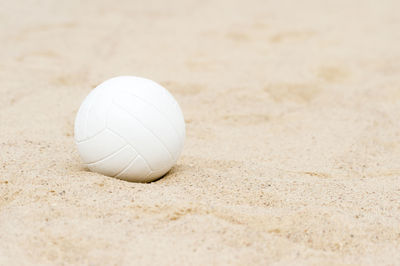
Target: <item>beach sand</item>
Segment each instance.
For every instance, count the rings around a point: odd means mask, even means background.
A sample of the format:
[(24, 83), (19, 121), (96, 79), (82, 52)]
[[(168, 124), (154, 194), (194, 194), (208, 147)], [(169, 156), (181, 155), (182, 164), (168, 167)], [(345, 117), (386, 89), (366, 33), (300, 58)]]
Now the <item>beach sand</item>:
[[(143, 264), (166, 265), (266, 265), (355, 265), (400, 264), (400, 1), (252, 1), (77, 1), (2, 1), (0, 7), (0, 265), (138, 265)], [(85, 96), (102, 81), (117, 75), (143, 76), (159, 82), (175, 96), (184, 113), (187, 133), (184, 150), (176, 166), (163, 178), (150, 184), (130, 183), (87, 171), (81, 164), (73, 139), (73, 126), (76, 113)]]

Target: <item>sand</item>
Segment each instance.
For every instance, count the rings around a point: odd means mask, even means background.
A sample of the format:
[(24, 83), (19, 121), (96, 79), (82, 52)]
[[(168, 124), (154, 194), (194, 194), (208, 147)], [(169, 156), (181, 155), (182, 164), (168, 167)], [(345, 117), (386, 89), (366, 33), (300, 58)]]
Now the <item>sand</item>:
[[(394, 265), (400, 262), (400, 1), (229, 1), (32, 1), (4, 1), (0, 3), (0, 265), (179, 265), (263, 265), (268, 264), (287, 265)], [(162, 84), (176, 97), (184, 112), (187, 130), (185, 148), (176, 166), (161, 180), (148, 184), (130, 183), (90, 172), (81, 166), (73, 138), (73, 123), (79, 105), (90, 90), (103, 81), (116, 75), (135, 75), (150, 78)]]

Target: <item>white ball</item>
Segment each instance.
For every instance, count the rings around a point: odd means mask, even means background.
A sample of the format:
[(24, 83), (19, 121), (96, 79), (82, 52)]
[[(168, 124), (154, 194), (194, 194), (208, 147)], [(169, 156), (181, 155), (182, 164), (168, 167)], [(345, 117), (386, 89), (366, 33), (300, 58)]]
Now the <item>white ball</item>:
[(139, 182), (150, 182), (166, 174), (176, 162), (183, 147), (185, 135), (185, 126), (181, 109), (171, 94), (160, 85), (148, 79), (130, 76), (123, 76), (110, 79), (97, 86), (84, 100), (77, 114), (75, 122), (75, 141), (82, 160), (87, 167), (92, 171), (125, 180)]

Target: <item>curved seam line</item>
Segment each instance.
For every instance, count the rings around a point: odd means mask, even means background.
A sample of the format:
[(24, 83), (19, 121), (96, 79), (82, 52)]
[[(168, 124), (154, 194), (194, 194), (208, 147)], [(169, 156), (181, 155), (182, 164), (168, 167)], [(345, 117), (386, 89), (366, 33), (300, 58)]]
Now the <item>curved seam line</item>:
[(150, 165), (144, 157), (131, 145), (127, 139), (118, 133), (113, 130), (109, 128), (106, 128), (111, 132), (124, 140), (127, 144), (128, 145), (139, 155), (141, 156), (146, 163), (147, 167), (151, 170), (149, 171), (153, 171), (153, 170)]
[(76, 141), (75, 139), (75, 143), (78, 144), (84, 143), (90, 141), (91, 139), (96, 137), (102, 133), (106, 130), (107, 130), (107, 128), (103, 128), (103, 129), (99, 131), (99, 132), (92, 136), (79, 141)]
[(146, 127), (141, 121), (129, 112), (124, 108), (119, 105), (113, 101), (114, 105), (118, 107), (124, 111), (133, 118), (141, 124), (143, 128), (151, 133), (164, 147), (167, 151), (170, 157), (173, 161), (175, 160), (171, 153), (168, 149), (164, 142), (151, 130)]
[(127, 144), (123, 146), (117, 150), (113, 152), (105, 157), (98, 160), (94, 162), (86, 163), (87, 166), (102, 162), (105, 160), (110, 158), (120, 151), (128, 146), (128, 144)]
[[(130, 168), (131, 165), (132, 167), (132, 165), (140, 155), (138, 153), (137, 156), (136, 156), (130, 161), (126, 167), (125, 167), (120, 171), (116, 174), (113, 176), (117, 178), (126, 171), (126, 170)], [(129, 143), (128, 145), (130, 146)]]
[(111, 107), (113, 103), (114, 99), (113, 101), (113, 97), (110, 102), (109, 102), (107, 107), (108, 107), (106, 112), (105, 127), (108, 128), (109, 119)]
[(146, 179), (154, 173), (155, 172), (151, 170), (150, 173), (147, 174), (145, 178)]
[(87, 110), (85, 122), (84, 136), (85, 135), (86, 137), (87, 133), (87, 129), (89, 114), (91, 109), (93, 105), (95, 100), (96, 100), (98, 95), (97, 96), (97, 91), (94, 96), (93, 94), (93, 98), (92, 101), (91, 101), (89, 106)]
[(155, 109), (163, 116), (164, 116), (170, 125), (173, 129), (173, 130), (178, 138), (180, 138), (180, 136), (177, 130), (169, 119), (162, 111), (158, 109), (158, 107), (149, 102), (141, 97), (138, 96), (134, 94), (128, 93), (130, 92), (124, 92), (126, 93), (137, 98), (141, 100), (150, 106), (151, 106)]

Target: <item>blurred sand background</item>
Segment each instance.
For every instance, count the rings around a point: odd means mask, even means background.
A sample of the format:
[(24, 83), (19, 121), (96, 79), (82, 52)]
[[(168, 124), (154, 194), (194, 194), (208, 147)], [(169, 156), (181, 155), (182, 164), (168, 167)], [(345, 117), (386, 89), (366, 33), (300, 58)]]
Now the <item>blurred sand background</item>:
[[(57, 265), (66, 264), (93, 265), (186, 264), (205, 265), (224, 264), (247, 265), (259, 264), (334, 265), (381, 264), (394, 265), (400, 262), (400, 1), (228, 1), (41, 1), (0, 1), (0, 265)], [(116, 75), (134, 75), (147, 77), (160, 83), (173, 93), (183, 109), (187, 128), (185, 148), (178, 163), (165, 178), (150, 184), (130, 183), (88, 172), (82, 168), (73, 139), (73, 124), (78, 107), (90, 90), (103, 81)]]

